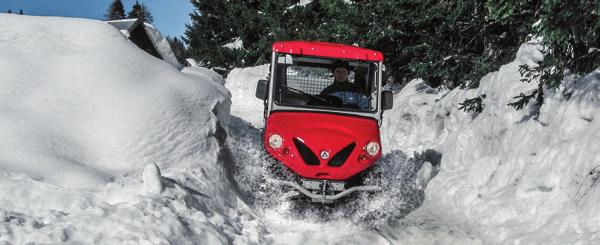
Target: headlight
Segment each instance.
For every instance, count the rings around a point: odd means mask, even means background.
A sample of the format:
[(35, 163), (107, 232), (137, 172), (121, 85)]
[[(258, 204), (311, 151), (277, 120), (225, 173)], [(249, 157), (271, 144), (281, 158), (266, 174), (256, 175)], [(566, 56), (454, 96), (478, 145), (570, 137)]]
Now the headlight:
[(369, 155), (374, 156), (378, 153), (380, 149), (380, 145), (376, 142), (369, 142), (366, 146), (366, 150)]
[(279, 148), (282, 146), (283, 140), (281, 136), (277, 134), (273, 134), (268, 138), (269, 146), (275, 149)]

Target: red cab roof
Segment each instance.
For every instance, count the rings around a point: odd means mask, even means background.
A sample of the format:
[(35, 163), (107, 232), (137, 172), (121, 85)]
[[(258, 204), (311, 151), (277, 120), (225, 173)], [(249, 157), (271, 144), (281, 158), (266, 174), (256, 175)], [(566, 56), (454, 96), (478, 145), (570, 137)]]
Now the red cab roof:
[(383, 61), (383, 55), (381, 52), (358, 47), (334, 43), (311, 41), (282, 41), (280, 42), (275, 42), (272, 46), (273, 52), (302, 55), (335, 58), (374, 61)]

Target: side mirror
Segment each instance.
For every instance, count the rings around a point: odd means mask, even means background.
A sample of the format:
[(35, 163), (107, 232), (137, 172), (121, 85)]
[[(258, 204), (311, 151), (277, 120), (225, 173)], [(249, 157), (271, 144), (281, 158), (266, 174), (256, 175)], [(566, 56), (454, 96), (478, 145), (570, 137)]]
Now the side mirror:
[(262, 100), (266, 100), (268, 96), (268, 81), (266, 80), (259, 80), (257, 84), (255, 95), (258, 98)]
[(382, 98), (381, 102), (382, 110), (387, 110), (392, 109), (393, 105), (393, 93), (390, 91), (382, 91)]

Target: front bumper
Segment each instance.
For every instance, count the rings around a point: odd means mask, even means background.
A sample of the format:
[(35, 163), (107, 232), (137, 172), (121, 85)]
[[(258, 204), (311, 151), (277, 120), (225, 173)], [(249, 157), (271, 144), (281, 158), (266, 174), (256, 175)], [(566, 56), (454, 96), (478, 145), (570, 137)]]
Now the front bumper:
[(352, 193), (356, 192), (365, 191), (370, 192), (379, 191), (383, 189), (379, 186), (355, 186), (348, 189), (344, 188), (343, 182), (339, 182), (324, 180), (302, 180), (303, 187), (295, 182), (290, 181), (278, 180), (271, 180), (272, 183), (279, 185), (292, 187), (308, 197), (312, 199), (313, 202), (330, 203), (336, 200), (344, 197)]

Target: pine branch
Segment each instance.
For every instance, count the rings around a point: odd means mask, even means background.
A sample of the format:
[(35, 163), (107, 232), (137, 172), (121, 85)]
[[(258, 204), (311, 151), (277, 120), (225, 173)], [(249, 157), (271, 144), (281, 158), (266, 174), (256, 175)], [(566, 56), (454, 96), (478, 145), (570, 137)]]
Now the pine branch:
[(517, 110), (520, 110), (524, 108), (529, 102), (529, 100), (536, 96), (537, 92), (538, 94), (538, 89), (536, 89), (531, 92), (531, 93), (527, 95), (523, 93), (519, 93), (521, 94), (512, 98), (514, 99), (518, 99), (516, 101), (506, 104), (513, 107)]
[(478, 97), (468, 99), (458, 104), (460, 105), (459, 110), (463, 110), (465, 112), (472, 112), (481, 113), (485, 107), (482, 103), (483, 99), (485, 99), (487, 94), (483, 94)]

